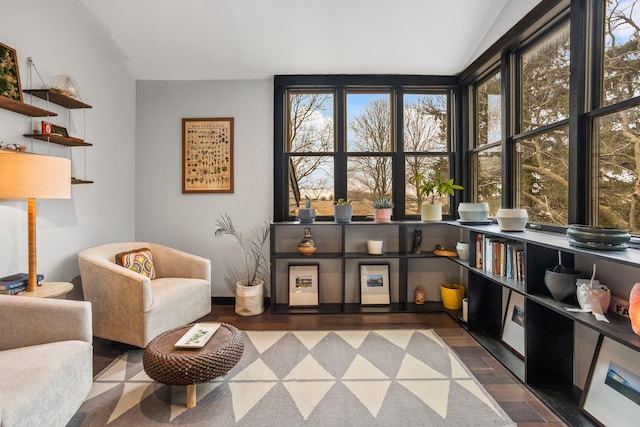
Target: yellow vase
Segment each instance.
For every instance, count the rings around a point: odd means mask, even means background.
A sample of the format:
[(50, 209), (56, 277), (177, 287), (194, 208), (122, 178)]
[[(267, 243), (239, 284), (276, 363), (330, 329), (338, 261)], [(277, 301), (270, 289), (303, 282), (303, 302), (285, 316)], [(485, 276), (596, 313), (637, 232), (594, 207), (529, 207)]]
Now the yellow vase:
[(457, 284), (442, 284), (441, 287), (441, 295), (442, 301), (444, 308), (451, 310), (457, 310), (461, 309), (462, 305), (462, 301), (464, 297), (465, 289), (463, 285)]

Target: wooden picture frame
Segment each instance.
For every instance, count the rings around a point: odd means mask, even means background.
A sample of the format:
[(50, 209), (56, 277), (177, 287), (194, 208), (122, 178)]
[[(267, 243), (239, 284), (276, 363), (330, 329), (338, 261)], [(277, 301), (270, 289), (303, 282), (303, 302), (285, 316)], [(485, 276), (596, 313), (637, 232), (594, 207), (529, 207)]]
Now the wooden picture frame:
[(631, 425), (640, 418), (640, 353), (610, 338), (601, 335), (598, 342), (584, 391), (580, 403), (580, 407), (584, 413), (601, 426), (614, 426)]
[(182, 193), (234, 193), (233, 152), (233, 132), (234, 118), (182, 118)]
[(319, 264), (314, 264), (289, 264), (288, 269), (289, 284), (288, 303), (289, 307), (319, 307)]
[(389, 264), (371, 264), (359, 263), (360, 281), (360, 302), (362, 306), (379, 306), (390, 305), (390, 285)]
[(10, 99), (17, 102), (23, 102), (22, 90), (19, 71), (19, 67), (16, 50), (0, 42), (0, 59), (4, 66), (0, 67), (0, 96)]
[(511, 290), (509, 294), (507, 305), (502, 324), (501, 335), (501, 341), (520, 357), (524, 359), (525, 347), (525, 333), (524, 329), (525, 315), (525, 300), (524, 295)]

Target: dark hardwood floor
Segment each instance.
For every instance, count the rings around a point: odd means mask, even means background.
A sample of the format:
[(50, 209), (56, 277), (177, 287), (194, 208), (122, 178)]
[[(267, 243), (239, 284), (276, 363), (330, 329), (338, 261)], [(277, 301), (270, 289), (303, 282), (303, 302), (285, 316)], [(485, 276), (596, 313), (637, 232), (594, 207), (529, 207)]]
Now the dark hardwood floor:
[[(510, 417), (521, 427), (531, 427), (544, 426), (548, 427), (565, 426), (563, 422), (512, 375), (446, 313), (403, 313), (359, 314), (325, 314), (321, 315), (303, 314), (296, 315), (272, 314), (267, 310), (262, 315), (250, 317), (236, 316), (233, 305), (213, 305), (211, 313), (200, 320), (205, 321), (218, 321), (232, 324), (241, 330), (357, 330), (433, 328), (442, 339), (447, 343)], [(100, 372), (116, 357), (133, 347), (96, 338), (94, 338), (94, 374)]]

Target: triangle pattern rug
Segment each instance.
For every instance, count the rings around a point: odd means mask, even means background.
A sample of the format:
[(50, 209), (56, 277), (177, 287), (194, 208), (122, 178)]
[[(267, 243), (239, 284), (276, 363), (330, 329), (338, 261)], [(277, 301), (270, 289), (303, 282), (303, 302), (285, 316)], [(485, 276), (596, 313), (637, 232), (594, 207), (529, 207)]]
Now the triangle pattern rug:
[(420, 330), (336, 331), (242, 331), (245, 347), (241, 360), (227, 375), (197, 386), (197, 403), (195, 408), (186, 409), (186, 387), (170, 386), (157, 383), (147, 376), (142, 367), (142, 350), (129, 351), (118, 358), (95, 378), (92, 390), (68, 426), (73, 427), (98, 426), (147, 426), (166, 425), (211, 426), (393, 426), (401, 424), (405, 426), (516, 426), (442, 340), (432, 329)]

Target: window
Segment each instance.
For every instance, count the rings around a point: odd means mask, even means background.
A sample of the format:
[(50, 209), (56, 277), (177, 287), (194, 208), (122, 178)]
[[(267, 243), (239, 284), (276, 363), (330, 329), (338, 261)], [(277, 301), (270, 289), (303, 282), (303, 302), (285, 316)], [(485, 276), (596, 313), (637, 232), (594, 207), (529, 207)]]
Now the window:
[[(395, 202), (394, 219), (416, 218), (419, 214), (417, 192), (409, 179), (417, 173), (431, 175), (438, 171), (444, 176), (453, 176), (455, 165), (451, 137), (451, 96), (457, 78), (398, 76), (276, 76), (275, 181), (276, 202), (274, 219), (278, 221), (295, 219), (297, 210), (308, 198), (317, 211), (318, 219), (331, 219), (333, 200), (343, 197), (352, 201), (354, 220), (363, 219), (373, 215), (373, 200), (386, 196)], [(448, 196), (442, 200), (444, 213), (451, 213)]]
[(530, 222), (556, 225), (567, 225), (569, 200), (568, 182), (569, 156), (568, 146), (569, 88), (570, 76), (569, 23), (567, 22), (524, 50), (519, 56), (519, 134), (514, 137), (515, 149), (514, 163), (517, 187), (515, 205), (527, 210)]
[(478, 202), (486, 202), (489, 206), (489, 214), (494, 216), (501, 207), (502, 201), (502, 150), (501, 146), (502, 136), (502, 122), (501, 118), (502, 110), (501, 74), (496, 72), (474, 87), (475, 109), (475, 134), (472, 169), (473, 175), (474, 200)]
[(593, 134), (591, 146), (592, 156), (592, 178), (591, 222), (601, 227), (628, 228), (635, 234), (640, 234), (640, 160), (640, 131), (639, 127), (640, 119), (640, 37), (640, 12), (637, 0), (605, 0), (602, 39), (602, 64), (599, 77), (600, 107), (592, 112), (592, 130)]

